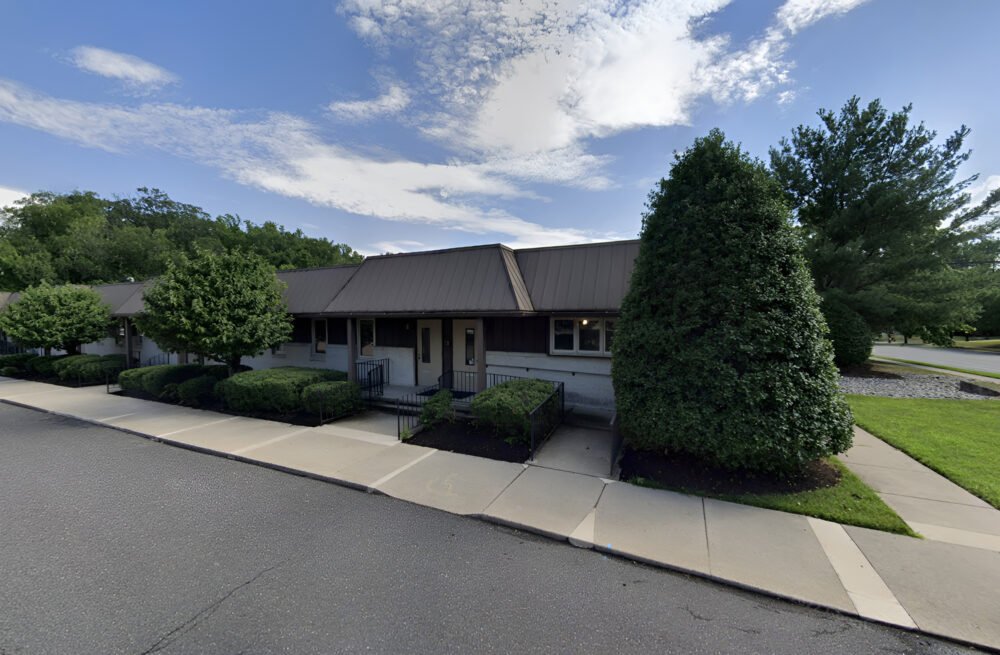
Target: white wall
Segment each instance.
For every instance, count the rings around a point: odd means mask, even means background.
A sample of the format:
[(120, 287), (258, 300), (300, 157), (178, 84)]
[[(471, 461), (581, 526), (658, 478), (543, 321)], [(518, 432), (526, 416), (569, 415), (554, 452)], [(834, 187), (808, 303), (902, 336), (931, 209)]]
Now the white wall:
[(111, 338), (106, 338), (99, 341), (81, 345), (81, 353), (86, 354), (106, 355), (117, 354), (125, 355), (125, 349), (124, 342), (120, 344), (116, 343), (115, 339)]
[(389, 347), (376, 345), (374, 349), (374, 359), (390, 359), (389, 384), (407, 386), (416, 385), (416, 378), (414, 348), (404, 347)]
[(554, 356), (546, 354), (532, 353), (514, 353), (495, 351), (486, 351), (487, 373), (493, 373), (563, 382), (565, 386), (566, 400), (567, 405), (606, 410), (614, 407), (614, 394), (611, 379), (611, 360), (607, 357)]
[(244, 357), (242, 363), (255, 369), (262, 369), (286, 366), (321, 368), (342, 371), (347, 371), (347, 345), (327, 344), (326, 353), (312, 353), (312, 344), (302, 343), (289, 343), (284, 345), (283, 352), (279, 354), (273, 354), (268, 350), (260, 356), (252, 358)]

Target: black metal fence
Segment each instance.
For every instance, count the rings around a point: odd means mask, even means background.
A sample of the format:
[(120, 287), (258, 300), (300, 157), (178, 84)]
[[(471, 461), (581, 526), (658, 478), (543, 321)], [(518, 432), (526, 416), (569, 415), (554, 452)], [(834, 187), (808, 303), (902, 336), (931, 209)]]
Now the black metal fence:
[(389, 383), (390, 361), (387, 357), (383, 359), (359, 360), (355, 362), (356, 380), (361, 389), (362, 397), (367, 403), (381, 398), (384, 393), (384, 387)]
[(16, 343), (10, 342), (3, 339), (0, 343), (0, 355), (4, 355), (21, 354), (29, 351), (25, 348)]
[(414, 434), (420, 424), (420, 417), (424, 406), (438, 389), (436, 386), (430, 386), (418, 392), (401, 396), (396, 399), (397, 431), (397, 437), (401, 440), (405, 440)]
[(140, 367), (144, 367), (170, 364), (170, 352), (164, 352), (149, 358), (141, 363)]
[(564, 382), (553, 382), (553, 390), (551, 394), (529, 413), (530, 427), (530, 459), (534, 458), (538, 450), (562, 422), (565, 416), (565, 393)]

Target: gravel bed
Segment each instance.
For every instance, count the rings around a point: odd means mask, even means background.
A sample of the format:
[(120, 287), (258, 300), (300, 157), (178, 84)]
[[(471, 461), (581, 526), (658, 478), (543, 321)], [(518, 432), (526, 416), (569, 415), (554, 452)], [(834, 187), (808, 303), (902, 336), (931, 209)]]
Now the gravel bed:
[(841, 377), (840, 386), (843, 393), (874, 396), (905, 398), (962, 399), (983, 400), (984, 396), (962, 391), (959, 387), (960, 379), (953, 376), (900, 373), (901, 379), (893, 379), (870, 377)]

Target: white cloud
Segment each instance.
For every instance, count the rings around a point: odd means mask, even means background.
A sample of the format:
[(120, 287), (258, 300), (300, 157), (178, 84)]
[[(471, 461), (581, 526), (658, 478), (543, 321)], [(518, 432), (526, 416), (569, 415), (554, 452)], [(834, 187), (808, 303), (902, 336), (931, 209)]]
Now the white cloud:
[(370, 100), (331, 102), (328, 107), (329, 111), (339, 118), (344, 120), (358, 122), (369, 120), (383, 116), (397, 114), (408, 106), (410, 102), (410, 95), (403, 87), (397, 84), (392, 84), (382, 95)]
[(422, 224), (479, 234), (498, 233), (511, 245), (522, 246), (602, 240), (608, 235), (569, 229), (550, 229), (479, 202), (487, 198), (514, 198), (530, 195), (501, 174), (476, 165), (423, 163), (399, 159), (374, 159), (322, 140), (309, 122), (290, 114), (272, 113), (256, 116), (234, 111), (163, 104), (143, 104), (135, 108), (64, 100), (36, 93), (12, 82), (0, 80), (0, 120), (36, 129), (88, 146), (121, 153), (136, 147), (154, 148), (218, 168), (223, 174), (243, 184), (364, 216)]
[(967, 189), (970, 198), (969, 207), (975, 207), (984, 201), (990, 192), (1000, 187), (1000, 175), (991, 175)]
[(73, 49), (70, 54), (72, 63), (78, 68), (87, 72), (123, 81), (130, 89), (140, 91), (151, 91), (178, 81), (177, 77), (167, 70), (133, 55), (90, 46), (80, 46)]
[(364, 254), (368, 255), (419, 251), (429, 249), (425, 243), (419, 241), (409, 240), (400, 240), (396, 241), (383, 241), (372, 244), (374, 251)]
[(776, 16), (778, 25), (792, 35), (809, 26), (829, 16), (836, 15), (842, 15), (867, 2), (869, 0), (787, 0), (779, 9)]
[(15, 201), (30, 195), (28, 192), (8, 187), (0, 186), (0, 208), (12, 206)]

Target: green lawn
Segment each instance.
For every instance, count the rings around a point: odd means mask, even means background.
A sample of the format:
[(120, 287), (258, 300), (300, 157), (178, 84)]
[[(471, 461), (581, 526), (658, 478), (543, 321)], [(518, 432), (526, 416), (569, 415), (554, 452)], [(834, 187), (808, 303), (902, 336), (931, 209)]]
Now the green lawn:
[(1000, 373), (987, 372), (961, 368), (948, 366), (926, 362), (890, 357), (879, 356), (882, 359), (903, 363), (931, 367), (939, 369), (987, 377), (1000, 379)]
[(886, 398), (850, 395), (848, 399), (858, 425), (913, 457), (996, 507), (1000, 509), (1000, 400), (942, 400)]
[[(912, 536), (916, 536), (899, 516), (878, 497), (876, 493), (851, 472), (836, 458), (830, 458), (829, 462), (841, 471), (841, 481), (835, 486), (810, 491), (782, 494), (743, 494), (739, 495), (713, 494), (712, 497), (727, 501), (821, 518), (839, 523), (864, 527)], [(666, 488), (655, 482), (641, 478), (630, 480), (635, 484), (657, 488)], [(684, 489), (671, 489), (684, 492)]]
[(977, 350), (993, 351), (1000, 352), (1000, 339), (982, 339), (966, 341), (960, 339), (956, 339), (953, 345), (958, 348)]

